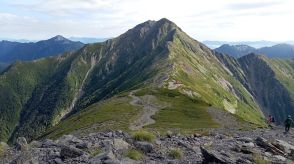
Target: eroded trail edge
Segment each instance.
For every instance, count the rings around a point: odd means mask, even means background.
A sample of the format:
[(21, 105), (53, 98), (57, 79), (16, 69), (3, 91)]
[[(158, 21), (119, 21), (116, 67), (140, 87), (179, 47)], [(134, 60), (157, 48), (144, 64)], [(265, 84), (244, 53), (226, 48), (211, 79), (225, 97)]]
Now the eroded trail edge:
[(143, 110), (141, 116), (133, 123), (128, 127), (132, 130), (137, 130), (141, 129), (145, 126), (156, 123), (154, 119), (152, 119), (152, 116), (156, 114), (156, 112), (165, 107), (166, 106), (161, 106), (153, 104), (152, 103), (156, 98), (155, 96), (151, 95), (146, 95), (141, 98), (133, 94), (139, 90), (134, 90), (129, 93), (129, 95), (132, 99), (130, 102), (131, 105), (142, 107)]

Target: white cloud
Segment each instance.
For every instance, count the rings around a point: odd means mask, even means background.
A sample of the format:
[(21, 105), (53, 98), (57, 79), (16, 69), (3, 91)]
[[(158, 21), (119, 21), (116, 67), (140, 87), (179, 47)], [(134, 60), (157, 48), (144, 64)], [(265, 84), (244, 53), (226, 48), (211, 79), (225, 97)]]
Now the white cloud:
[(294, 6), (293, 1), (289, 0), (278, 1), (278, 0), (267, 1), (257, 0), (228, 0), (224, 1), (214, 0), (208, 0), (204, 1), (196, 0), (183, 0), (179, 1), (163, 0), (49, 0), (32, 0), (28, 1), (20, 0), (10, 2), (10, 7), (19, 10), (13, 14), (6, 13), (0, 15), (0, 24), (5, 26), (0, 27), (0, 35), (5, 37), (38, 38), (50, 37), (57, 34), (61, 34), (67, 36), (110, 37), (116, 36), (139, 23), (149, 20), (156, 20), (165, 17), (173, 21), (191, 36), (199, 40), (259, 40), (263, 39), (270, 40), (289, 40), (294, 39), (294, 34), (292, 31), (294, 24), (291, 20), (294, 16), (294, 12), (291, 7)]

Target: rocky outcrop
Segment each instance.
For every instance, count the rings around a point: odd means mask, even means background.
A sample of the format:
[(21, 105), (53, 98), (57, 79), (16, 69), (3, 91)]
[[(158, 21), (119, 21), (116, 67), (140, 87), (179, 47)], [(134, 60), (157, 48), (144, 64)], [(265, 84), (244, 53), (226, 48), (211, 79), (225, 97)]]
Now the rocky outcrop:
[[(282, 133), (283, 128), (277, 128), (273, 130), (265, 129), (260, 129), (249, 131), (236, 131), (232, 132), (224, 131), (213, 131), (206, 135), (197, 134), (189, 136), (185, 136), (178, 134), (169, 133), (168, 137), (158, 135), (155, 141), (151, 143), (144, 141), (136, 141), (131, 136), (124, 132), (120, 131), (115, 131), (92, 133), (86, 136), (78, 138), (72, 135), (66, 135), (56, 140), (52, 140), (46, 139), (42, 141), (34, 141), (29, 144), (25, 144), (24, 138), (19, 138), (16, 146), (7, 149), (2, 157), (0, 157), (0, 163), (42, 163), (58, 164), (71, 163), (88, 163), (93, 164), (110, 163), (114, 164), (137, 163), (243, 163), (254, 163), (261, 161), (276, 163), (290, 163), (294, 161), (294, 141), (291, 135)], [(176, 150), (183, 155), (173, 159), (170, 154), (171, 150)], [(128, 153), (130, 150), (139, 152), (143, 157), (136, 158)], [(26, 149), (22, 149), (18, 144), (25, 145)]]

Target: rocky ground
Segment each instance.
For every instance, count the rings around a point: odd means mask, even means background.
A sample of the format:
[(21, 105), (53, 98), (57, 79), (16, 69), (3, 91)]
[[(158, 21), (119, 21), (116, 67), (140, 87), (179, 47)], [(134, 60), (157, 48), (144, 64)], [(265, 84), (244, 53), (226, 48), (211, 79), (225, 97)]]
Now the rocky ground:
[(0, 143), (3, 151), (0, 155), (0, 163), (43, 163), (58, 164), (69, 163), (112, 164), (121, 163), (125, 164), (142, 163), (201, 163), (288, 163), (293, 163), (294, 159), (294, 132), (284, 134), (282, 128), (277, 127), (273, 129), (259, 129), (251, 131), (220, 132), (214, 130), (188, 136), (169, 133), (164, 136), (157, 135), (154, 140), (150, 138), (143, 137), (139, 138), (121, 131), (113, 131), (94, 133), (79, 138), (72, 135), (66, 135), (56, 140), (47, 139), (40, 141), (33, 141), (28, 144), (24, 138), (18, 138), (16, 146), (10, 147), (4, 143)]

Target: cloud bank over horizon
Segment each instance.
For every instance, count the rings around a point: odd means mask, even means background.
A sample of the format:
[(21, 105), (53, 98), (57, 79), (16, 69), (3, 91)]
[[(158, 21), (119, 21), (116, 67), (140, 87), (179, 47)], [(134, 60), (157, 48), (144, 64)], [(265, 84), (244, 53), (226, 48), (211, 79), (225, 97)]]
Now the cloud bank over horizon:
[(119, 35), (138, 24), (148, 20), (157, 20), (163, 18), (167, 18), (174, 22), (192, 37), (198, 40), (223, 40), (227, 41), (256, 40), (262, 40), (281, 41), (294, 40), (294, 22), (291, 20), (294, 18), (293, 1), (289, 0), (271, 0), (267, 1), (255, 0), (228, 0), (224, 1), (210, 0), (203, 1), (193, 0), (170, 1), (166, 0), (66, 0), (17, 0), (13, 1), (5, 0), (0, 1), (0, 36), (3, 38), (26, 39), (45, 39), (59, 34), (68, 37), (94, 37), (102, 38), (115, 37)]

